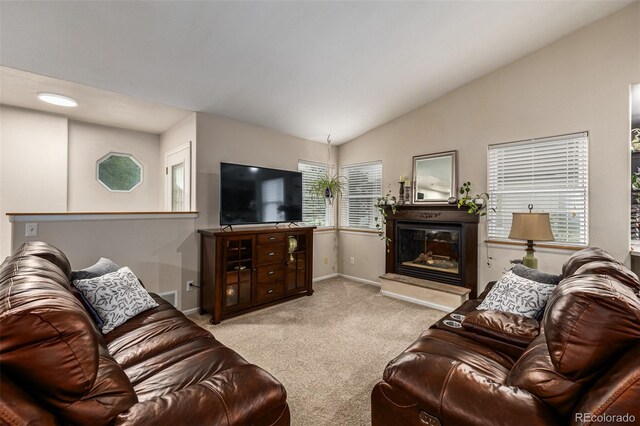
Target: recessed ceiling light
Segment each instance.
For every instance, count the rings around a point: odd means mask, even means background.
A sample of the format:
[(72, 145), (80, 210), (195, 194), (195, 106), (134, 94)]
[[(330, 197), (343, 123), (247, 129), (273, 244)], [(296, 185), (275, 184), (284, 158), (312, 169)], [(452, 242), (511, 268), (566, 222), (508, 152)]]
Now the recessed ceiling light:
[(51, 93), (42, 92), (38, 94), (38, 98), (43, 101), (52, 104), (59, 106), (68, 107), (75, 107), (78, 105), (77, 101), (71, 98), (62, 95)]

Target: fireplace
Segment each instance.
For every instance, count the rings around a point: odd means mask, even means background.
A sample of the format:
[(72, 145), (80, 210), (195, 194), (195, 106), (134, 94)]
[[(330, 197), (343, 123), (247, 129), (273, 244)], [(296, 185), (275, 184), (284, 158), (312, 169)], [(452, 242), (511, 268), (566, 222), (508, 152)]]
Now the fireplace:
[(454, 206), (437, 206), (406, 205), (398, 206), (396, 214), (388, 211), (386, 232), (391, 239), (391, 246), (386, 258), (386, 272), (408, 276), (451, 285), (466, 287), (471, 290), (471, 297), (476, 297), (477, 277), (477, 231), (478, 217), (459, 210)]

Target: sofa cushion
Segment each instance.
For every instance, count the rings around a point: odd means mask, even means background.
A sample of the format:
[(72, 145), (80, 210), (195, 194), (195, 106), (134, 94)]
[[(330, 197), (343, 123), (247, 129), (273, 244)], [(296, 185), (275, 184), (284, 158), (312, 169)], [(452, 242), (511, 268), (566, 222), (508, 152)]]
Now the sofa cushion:
[(524, 278), (518, 276), (511, 271), (508, 271), (501, 277), (484, 299), (477, 309), (480, 310), (493, 310), (514, 313), (529, 318), (535, 318), (538, 313), (544, 308), (548, 298), (555, 288), (555, 285), (538, 283), (534, 281)]
[(613, 360), (618, 353), (640, 338), (640, 301), (631, 289), (608, 276), (600, 275), (573, 275), (560, 283), (551, 298), (543, 322), (547, 342), (552, 363), (558, 372), (574, 380), (587, 376)]
[[(587, 420), (587, 414), (594, 417), (601, 416), (621, 416), (621, 420), (615, 422), (615, 417), (611, 419), (614, 424), (630, 424), (634, 422), (629, 420), (629, 414), (637, 411), (637, 407), (640, 400), (640, 368), (638, 368), (638, 359), (640, 359), (640, 342), (633, 349), (628, 351), (609, 368), (605, 373), (601, 375), (584, 396), (574, 410), (576, 414), (572, 418), (571, 425), (582, 425), (593, 424)], [(623, 420), (626, 415), (627, 421)]]
[(60, 268), (64, 275), (68, 279), (71, 273), (71, 267), (68, 259), (62, 251), (55, 247), (47, 243), (38, 241), (30, 241), (22, 244), (11, 258), (21, 257), (34, 256), (47, 260)]
[(506, 384), (525, 390), (556, 409), (564, 418), (568, 418), (591, 376), (578, 381), (569, 379), (557, 371), (552, 362), (544, 333), (541, 333), (529, 346), (525, 352), (510, 371)]
[(597, 247), (589, 247), (575, 253), (564, 262), (562, 269), (562, 277), (566, 278), (572, 275), (582, 266), (590, 262), (603, 261), (607, 261), (615, 263), (620, 263), (612, 256), (605, 251)]
[(478, 335), (483, 335), (507, 343), (524, 347), (529, 345), (534, 338), (538, 336), (539, 332), (539, 324), (537, 320), (510, 313), (498, 311), (475, 311), (465, 316), (462, 322), (463, 328)]
[[(122, 370), (101, 344), (101, 338), (88, 315), (79, 302), (66, 287), (54, 279), (43, 276), (57, 267), (43, 258), (32, 257), (28, 268), (18, 267), (26, 261), (21, 257), (15, 257), (5, 268), (16, 266), (13, 273), (4, 272), (0, 287), (0, 360), (4, 374), (8, 374), (28, 389), (31, 395), (48, 405), (53, 412), (68, 423), (88, 423), (101, 424), (111, 422), (118, 413), (135, 403), (136, 398), (130, 383)], [(37, 264), (41, 264), (43, 272), (36, 274)]]
[(521, 264), (515, 264), (510, 270), (515, 274), (521, 277), (540, 283), (557, 285), (560, 281), (562, 276), (549, 273), (536, 269), (530, 268)]
[(636, 290), (640, 290), (640, 281), (637, 275), (621, 264), (617, 262), (605, 261), (595, 261), (583, 265), (575, 271), (575, 275), (586, 274), (598, 274), (611, 276), (621, 283), (626, 285), (631, 288)]
[(115, 272), (110, 273), (94, 278), (74, 281), (74, 286), (82, 292), (104, 322), (101, 330), (103, 334), (107, 334), (115, 328), (141, 312), (157, 306), (157, 304), (149, 294), (140, 284), (137, 278), (127, 266)]

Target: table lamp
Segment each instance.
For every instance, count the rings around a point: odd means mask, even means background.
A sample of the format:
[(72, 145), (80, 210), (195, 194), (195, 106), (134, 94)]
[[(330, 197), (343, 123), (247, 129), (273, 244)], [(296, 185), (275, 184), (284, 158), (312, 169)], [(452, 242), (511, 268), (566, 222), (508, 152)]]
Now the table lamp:
[(537, 270), (538, 262), (534, 255), (534, 245), (533, 241), (553, 241), (554, 237), (550, 226), (549, 213), (532, 213), (533, 205), (529, 203), (529, 213), (512, 213), (512, 224), (509, 236), (510, 239), (518, 239), (527, 241), (526, 254), (523, 259), (523, 265)]

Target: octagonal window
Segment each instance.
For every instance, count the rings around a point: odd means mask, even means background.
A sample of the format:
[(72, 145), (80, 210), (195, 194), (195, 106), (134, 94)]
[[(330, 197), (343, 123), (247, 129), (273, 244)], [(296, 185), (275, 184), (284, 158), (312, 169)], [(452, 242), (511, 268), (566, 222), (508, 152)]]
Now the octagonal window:
[(98, 160), (96, 169), (97, 179), (104, 187), (113, 192), (131, 192), (143, 182), (143, 166), (132, 154), (110, 153)]

